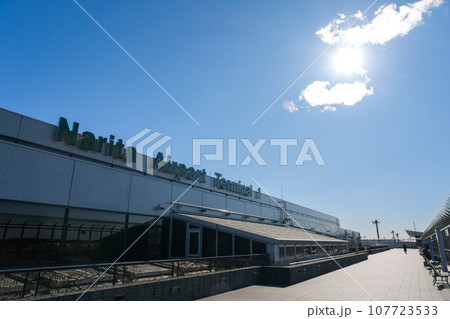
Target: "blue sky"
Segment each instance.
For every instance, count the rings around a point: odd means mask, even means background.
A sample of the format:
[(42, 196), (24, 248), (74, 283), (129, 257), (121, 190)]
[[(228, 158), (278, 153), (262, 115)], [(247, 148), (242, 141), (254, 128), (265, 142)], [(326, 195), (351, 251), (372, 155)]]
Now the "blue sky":
[[(111, 133), (126, 140), (145, 127), (171, 136), (172, 159), (179, 162), (192, 163), (192, 138), (222, 138), (225, 144), (225, 159), (221, 161), (202, 161), (201, 165), (210, 175), (218, 171), (228, 178), (255, 185), (253, 177), (272, 195), (279, 196), (282, 188), (284, 199), (339, 217), (342, 227), (356, 230), (369, 239), (377, 236), (371, 220), (380, 219), (380, 236), (389, 238), (391, 229), (406, 237), (404, 229), (425, 229), (449, 193), (449, 110), (447, 97), (449, 86), (450, 24), (448, 3), (439, 0), (401, 1), (279, 1), (78, 1), (189, 113), (200, 125), (195, 124), (73, 1), (0, 1), (0, 106), (56, 125), (60, 116), (80, 123), (82, 130), (89, 130), (99, 135)], [(304, 140), (312, 138), (327, 165), (319, 167), (314, 160), (300, 166), (294, 165)], [(245, 137), (254, 144), (260, 139), (268, 139), (259, 152), (268, 164), (260, 167), (253, 159), (248, 166), (239, 165), (249, 153), (239, 140)], [(299, 146), (288, 147), (288, 166), (279, 165), (279, 148), (268, 144), (273, 137), (298, 139)], [(338, 68), (345, 62), (353, 65), (356, 59), (335, 62), (341, 48), (350, 48), (362, 61), (351, 69)], [(238, 139), (237, 166), (228, 166), (228, 139)], [(261, 114), (297, 79), (294, 85), (260, 118)]]

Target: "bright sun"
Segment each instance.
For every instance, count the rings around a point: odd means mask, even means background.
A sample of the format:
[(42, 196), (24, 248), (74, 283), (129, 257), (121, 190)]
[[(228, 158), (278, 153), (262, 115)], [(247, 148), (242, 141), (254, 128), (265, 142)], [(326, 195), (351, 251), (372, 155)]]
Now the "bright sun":
[(362, 64), (362, 56), (359, 50), (355, 48), (347, 47), (348, 48), (343, 48), (338, 51), (334, 57), (334, 65), (337, 71), (341, 73), (348, 73), (359, 72), (361, 68)]

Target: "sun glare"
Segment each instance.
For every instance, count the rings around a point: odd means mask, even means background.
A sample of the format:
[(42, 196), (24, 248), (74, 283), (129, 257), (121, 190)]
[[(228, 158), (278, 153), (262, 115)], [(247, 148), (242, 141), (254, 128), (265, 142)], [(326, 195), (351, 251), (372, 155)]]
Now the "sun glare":
[(337, 71), (341, 73), (348, 73), (359, 72), (361, 68), (362, 64), (362, 57), (361, 53), (358, 49), (347, 47), (348, 48), (343, 48), (338, 51), (334, 57), (334, 65)]

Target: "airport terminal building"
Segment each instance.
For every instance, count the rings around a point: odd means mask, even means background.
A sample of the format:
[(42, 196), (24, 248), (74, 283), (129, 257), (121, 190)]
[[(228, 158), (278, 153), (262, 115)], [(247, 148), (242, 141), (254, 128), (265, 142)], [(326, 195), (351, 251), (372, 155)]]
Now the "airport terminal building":
[(154, 158), (144, 156), (131, 147), (125, 147), (123, 140), (115, 137), (113, 132), (103, 135), (97, 135), (82, 128), (82, 124), (55, 115), (55, 126), (0, 108), (0, 268), (16, 268), (114, 262), (137, 238), (142, 237), (124, 255), (121, 261), (160, 260), (164, 259), (257, 254), (268, 254), (272, 263), (279, 264), (316, 257), (324, 253), (318, 244), (331, 254), (341, 254), (349, 251), (349, 247), (359, 238), (359, 233), (342, 229), (338, 218), (292, 203), (272, 198), (250, 185), (230, 180), (218, 173), (208, 177), (204, 170), (171, 161), (165, 162), (160, 153)]

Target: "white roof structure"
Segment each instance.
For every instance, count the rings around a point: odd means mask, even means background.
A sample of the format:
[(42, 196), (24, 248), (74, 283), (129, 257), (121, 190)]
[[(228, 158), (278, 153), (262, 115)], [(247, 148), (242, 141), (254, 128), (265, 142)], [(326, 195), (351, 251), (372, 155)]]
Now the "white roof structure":
[(290, 226), (277, 225), (273, 225), (265, 223), (261, 223), (207, 216), (182, 213), (177, 213), (173, 216), (178, 219), (199, 224), (200, 225), (221, 231), (231, 232), (237, 235), (240, 235), (267, 243), (276, 244), (301, 243), (312, 243), (316, 242), (334, 244), (347, 244), (347, 241), (314, 233)]

